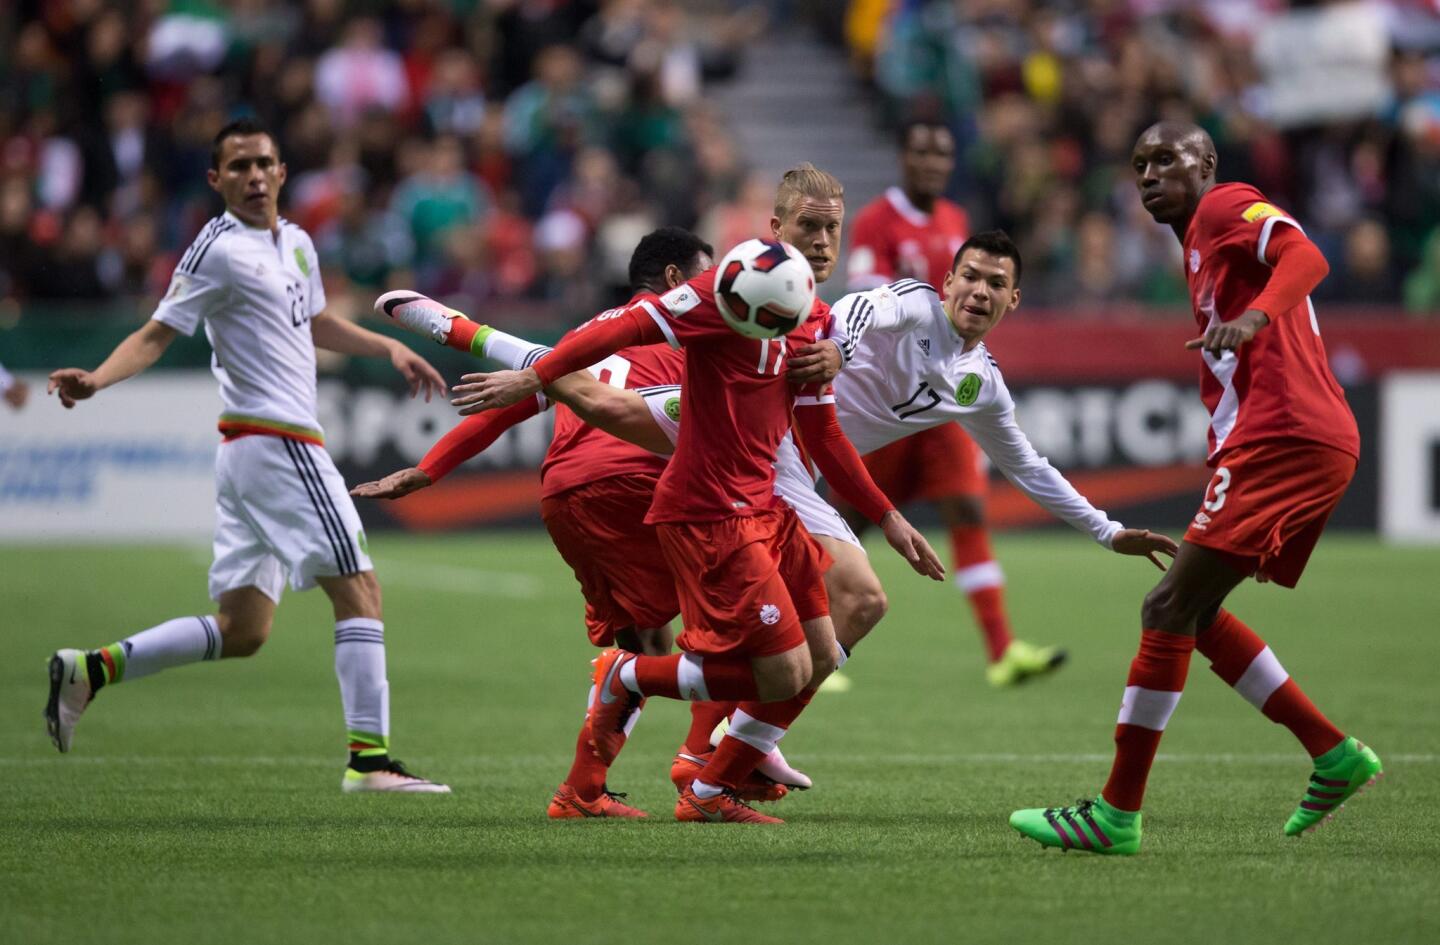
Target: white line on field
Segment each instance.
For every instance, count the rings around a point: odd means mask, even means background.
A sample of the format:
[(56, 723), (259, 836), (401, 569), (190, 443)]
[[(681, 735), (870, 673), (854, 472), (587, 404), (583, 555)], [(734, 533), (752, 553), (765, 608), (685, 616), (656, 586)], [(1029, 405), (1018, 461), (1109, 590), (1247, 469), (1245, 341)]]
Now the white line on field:
[[(0, 756), (0, 766), (38, 767), (72, 765), (160, 765), (234, 767), (277, 766), (334, 767), (344, 761), (313, 756), (258, 756), (237, 754), (216, 756), (98, 756), (75, 755), (65, 758), (54, 757)], [(1013, 753), (850, 755), (797, 755), (792, 759), (801, 764), (818, 763), (881, 766), (938, 765), (1095, 763), (1111, 761), (1111, 754), (1023, 754)], [(1173, 754), (1160, 753), (1155, 760), (1165, 763), (1295, 765), (1304, 763), (1303, 754), (1292, 753), (1246, 754), (1222, 753)], [(435, 764), (454, 767), (491, 769), (563, 766), (571, 758), (567, 755), (501, 755), (436, 759)], [(1395, 764), (1440, 764), (1440, 753), (1388, 753), (1381, 757), (1384, 762)]]

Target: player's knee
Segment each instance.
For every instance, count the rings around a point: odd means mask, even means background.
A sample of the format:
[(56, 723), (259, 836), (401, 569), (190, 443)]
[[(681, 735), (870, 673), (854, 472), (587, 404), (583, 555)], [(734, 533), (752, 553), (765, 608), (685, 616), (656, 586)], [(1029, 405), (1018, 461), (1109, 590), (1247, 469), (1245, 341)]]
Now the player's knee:
[(888, 599), (877, 578), (858, 589), (854, 596), (851, 622), (858, 635), (854, 642), (865, 635), (878, 624), (888, 611)]
[(1174, 588), (1163, 582), (1145, 596), (1141, 614), (1142, 626), (1146, 628), (1176, 632), (1182, 631), (1190, 622), (1194, 615), (1188, 612), (1187, 604)]
[(227, 658), (248, 657), (257, 653), (268, 639), (272, 625), (271, 618), (239, 617), (222, 613), (217, 616), (217, 623), (222, 639), (222, 657)]
[(811, 677), (813, 666), (808, 648), (800, 647), (788, 654), (786, 659), (770, 663), (762, 669), (756, 668), (756, 679), (759, 701), (767, 702), (782, 701), (791, 698), (799, 693)]

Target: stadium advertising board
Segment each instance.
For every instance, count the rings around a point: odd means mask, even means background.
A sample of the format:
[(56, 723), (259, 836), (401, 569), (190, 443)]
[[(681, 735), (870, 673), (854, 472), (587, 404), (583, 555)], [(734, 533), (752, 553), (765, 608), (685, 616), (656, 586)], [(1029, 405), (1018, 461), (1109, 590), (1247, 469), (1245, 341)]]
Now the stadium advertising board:
[(45, 375), (24, 375), (36, 393), (23, 411), (0, 413), (0, 540), (59, 541), (178, 539), (209, 539), (214, 519), (214, 453), (218, 437), (214, 424), (221, 405), (213, 377), (206, 371), (160, 372), (132, 379), (66, 411), (54, 397), (44, 397)]

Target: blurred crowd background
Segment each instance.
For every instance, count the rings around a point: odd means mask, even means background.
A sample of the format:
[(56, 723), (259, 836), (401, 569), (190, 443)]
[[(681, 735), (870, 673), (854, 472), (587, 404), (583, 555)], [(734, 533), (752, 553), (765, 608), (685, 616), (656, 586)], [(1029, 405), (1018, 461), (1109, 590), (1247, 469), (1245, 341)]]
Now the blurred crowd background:
[[(1435, 0), (1335, 4), (1247, 0), (811, 0), (724, 3), (707, 0), (138, 0), (17, 0), (0, 40), (0, 312), (127, 305), (147, 312), (191, 238), (220, 205), (205, 183), (212, 134), (230, 118), (252, 113), (274, 129), (290, 173), (281, 212), (315, 236), (333, 305), (361, 309), (383, 288), (407, 285), (481, 313), (503, 305), (511, 317), (563, 324), (613, 302), (635, 239), (658, 224), (695, 227), (720, 250), (766, 226), (775, 181), (751, 168), (732, 117), (715, 107), (711, 91), (764, 64), (768, 36), (813, 35), (816, 54), (847, 57), (854, 82), (810, 94), (853, 103), (855, 132), (888, 138), (906, 117), (939, 118), (954, 128), (959, 154), (952, 190), (977, 227), (1005, 226), (1025, 250), (1027, 297), (1062, 311), (1125, 303), (1184, 305), (1178, 246), (1135, 200), (1128, 158), (1136, 133), (1159, 116), (1194, 119), (1211, 131), (1221, 154), (1221, 179), (1246, 179), (1298, 215), (1333, 265), (1320, 299), (1433, 316), (1440, 312), (1440, 13)], [(818, 164), (845, 142), (816, 142)]]

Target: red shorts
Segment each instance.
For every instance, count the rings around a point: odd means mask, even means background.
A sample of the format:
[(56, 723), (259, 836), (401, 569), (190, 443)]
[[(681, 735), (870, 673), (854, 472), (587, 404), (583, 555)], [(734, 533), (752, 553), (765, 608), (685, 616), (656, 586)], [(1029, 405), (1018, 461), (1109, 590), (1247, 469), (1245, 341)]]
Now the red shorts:
[(651, 628), (667, 625), (679, 612), (675, 587), (657, 539), (654, 527), (644, 524), (657, 480), (655, 475), (633, 474), (602, 479), (541, 500), (541, 515), (558, 551), (574, 572), (586, 602), (586, 621), (589, 638), (596, 646), (612, 646), (617, 631), (628, 627)]
[(1277, 440), (1241, 446), (1221, 454), (1201, 506), (1186, 533), (1185, 541), (1224, 553), (1243, 570), (1292, 588), (1296, 585), (1328, 519), (1352, 479), (1358, 462), (1351, 454), (1309, 441)]
[(952, 422), (916, 433), (864, 456), (863, 460), (873, 479), (885, 495), (898, 506), (916, 500), (963, 496), (983, 497), (987, 490), (987, 480), (981, 465), (981, 451), (972, 439), (956, 424)]
[(802, 527), (794, 511), (788, 507), (714, 521), (663, 523), (655, 527), (675, 581), (685, 628), (677, 642), (682, 649), (702, 655), (732, 654), (753, 657), (776, 655), (806, 642), (801, 623), (830, 613), (823, 577), (833, 560)]

